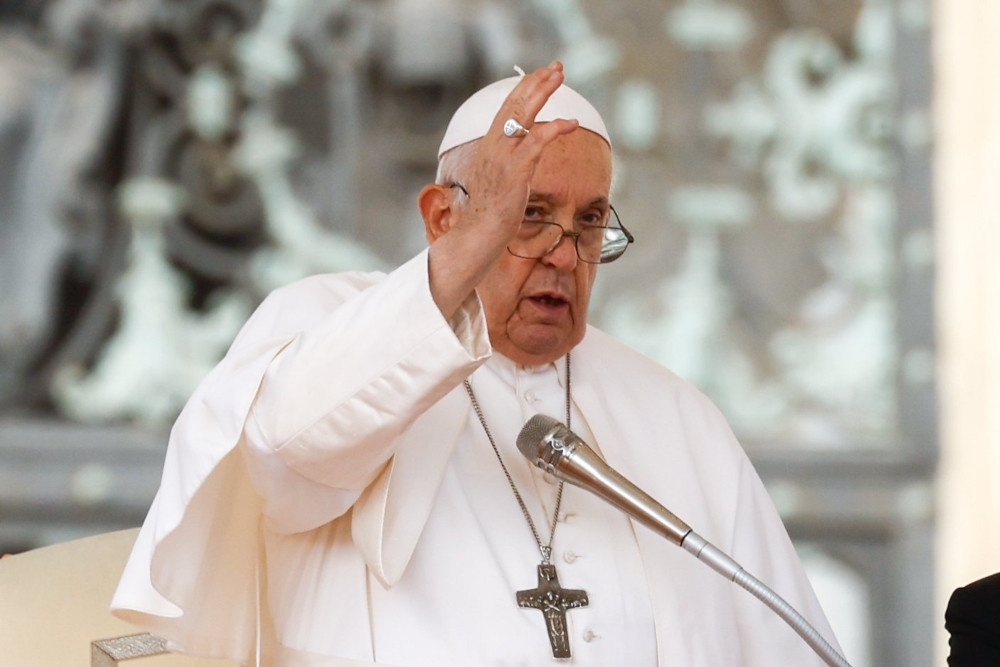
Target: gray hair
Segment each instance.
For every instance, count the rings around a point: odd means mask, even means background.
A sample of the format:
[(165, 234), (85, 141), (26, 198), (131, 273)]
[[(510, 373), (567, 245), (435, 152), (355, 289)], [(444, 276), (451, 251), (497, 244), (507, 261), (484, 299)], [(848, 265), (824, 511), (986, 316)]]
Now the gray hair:
[(435, 183), (445, 185), (457, 182), (463, 182), (468, 168), (473, 163), (478, 143), (478, 139), (460, 145), (447, 151), (439, 158)]

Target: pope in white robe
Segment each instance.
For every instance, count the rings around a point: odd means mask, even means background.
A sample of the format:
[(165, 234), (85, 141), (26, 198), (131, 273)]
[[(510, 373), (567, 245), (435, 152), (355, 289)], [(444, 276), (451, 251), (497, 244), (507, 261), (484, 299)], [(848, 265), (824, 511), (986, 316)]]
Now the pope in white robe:
[[(757, 600), (669, 542), (582, 489), (566, 485), (559, 502), (558, 482), (519, 454), (514, 444), (522, 425), (537, 412), (565, 421), (609, 463), (782, 596), (832, 643), (834, 639), (786, 532), (757, 475), (721, 415), (704, 396), (667, 370), (586, 324), (586, 307), (598, 262), (580, 230), (610, 220), (610, 140), (596, 110), (565, 86), (558, 63), (474, 95), (456, 114), (442, 144), (442, 173), (419, 199), (431, 247), (389, 274), (318, 275), (276, 291), (257, 309), (224, 358), (192, 396), (171, 432), (163, 479), (112, 603), (115, 614), (169, 640), (175, 650), (253, 664), (290, 666), (337, 665), (818, 665), (823, 663), (794, 631)], [(542, 548), (548, 545), (562, 587), (586, 590), (589, 604), (564, 612), (571, 658), (554, 659), (543, 613), (516, 605), (516, 592), (536, 587)], [(536, 257), (523, 230), (533, 221), (560, 224), (555, 244)], [(529, 131), (502, 132), (506, 118), (517, 118)]]

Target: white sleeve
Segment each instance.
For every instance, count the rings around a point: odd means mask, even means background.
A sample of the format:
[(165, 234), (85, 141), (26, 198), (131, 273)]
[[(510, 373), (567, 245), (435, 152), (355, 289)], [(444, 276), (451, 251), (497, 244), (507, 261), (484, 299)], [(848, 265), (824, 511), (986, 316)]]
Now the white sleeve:
[(238, 335), (226, 356), (195, 390), (171, 431), (160, 488), (144, 523), (111, 604), (114, 615), (165, 638), (192, 654), (250, 660), (256, 628), (258, 556), (261, 514), (272, 530), (301, 531), (336, 518), (349, 508), (363, 486), (392, 454), (393, 439), (421, 412), (475, 369), (491, 353), (482, 309), (474, 294), (450, 322), (444, 320), (429, 294), (426, 251), (388, 276), (356, 273), (313, 277), (276, 291), (263, 302)]
[(268, 320), (298, 319), (301, 311), (322, 313), (306, 317), (310, 325), (293, 334), (268, 366), (246, 422), (241, 440), (251, 479), (264, 501), (264, 513), (272, 530), (295, 532), (317, 527), (345, 513), (392, 456), (394, 439), (417, 417), (470, 374), (491, 353), (479, 299), (473, 294), (451, 321), (446, 320), (431, 299), (425, 252), (376, 283), (366, 287), (339, 303), (309, 288), (282, 295), (276, 312), (268, 313)]

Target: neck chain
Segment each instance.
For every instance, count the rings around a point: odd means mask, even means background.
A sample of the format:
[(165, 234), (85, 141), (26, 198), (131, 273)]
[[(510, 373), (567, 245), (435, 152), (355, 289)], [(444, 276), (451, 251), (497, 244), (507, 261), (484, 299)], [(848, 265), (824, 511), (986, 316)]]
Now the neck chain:
[[(543, 546), (539, 533), (523, 499), (502, 457), (469, 381), (465, 380), (464, 385), (474, 409), (534, 538), (543, 559), (538, 568), (538, 586), (534, 589), (517, 591), (517, 602), (520, 607), (537, 609), (543, 612), (554, 658), (571, 658), (566, 620), (566, 610), (589, 605), (587, 593), (582, 590), (561, 588), (556, 573), (555, 566), (551, 563), (552, 547), (562, 501), (564, 482), (559, 483), (548, 543)], [(571, 428), (571, 357), (567, 352), (565, 393), (566, 427)]]

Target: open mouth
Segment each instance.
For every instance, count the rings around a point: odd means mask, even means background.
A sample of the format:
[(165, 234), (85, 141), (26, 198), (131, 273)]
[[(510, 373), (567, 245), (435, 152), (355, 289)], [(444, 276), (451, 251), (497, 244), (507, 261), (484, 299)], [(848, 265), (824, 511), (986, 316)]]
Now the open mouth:
[(567, 300), (561, 297), (545, 294), (547, 295), (541, 295), (530, 297), (532, 301), (548, 308), (553, 308), (562, 306), (568, 304)]

